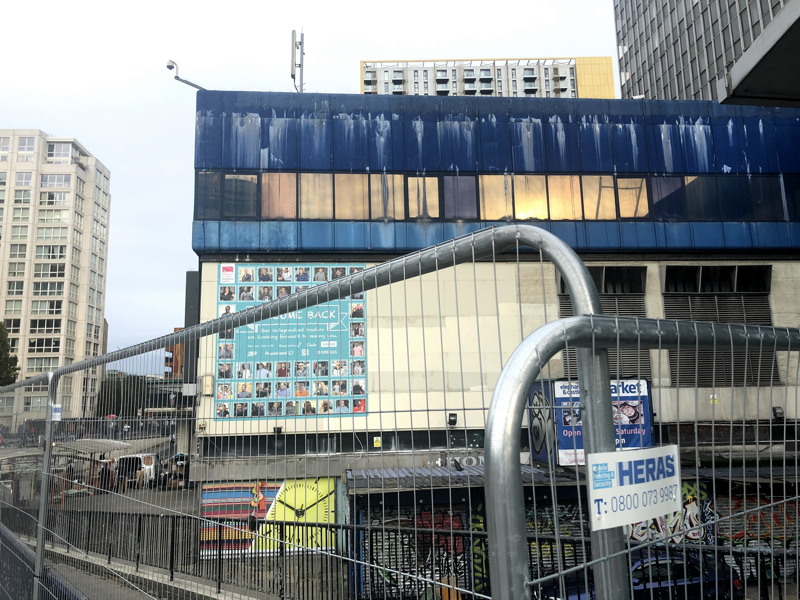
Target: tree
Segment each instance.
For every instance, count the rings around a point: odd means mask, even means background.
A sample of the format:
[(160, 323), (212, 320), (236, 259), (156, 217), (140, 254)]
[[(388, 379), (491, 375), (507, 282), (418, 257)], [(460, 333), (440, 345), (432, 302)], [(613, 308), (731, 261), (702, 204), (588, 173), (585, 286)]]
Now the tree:
[(7, 331), (4, 324), (0, 321), (0, 386), (9, 385), (16, 382), (19, 371), (17, 356), (11, 352)]

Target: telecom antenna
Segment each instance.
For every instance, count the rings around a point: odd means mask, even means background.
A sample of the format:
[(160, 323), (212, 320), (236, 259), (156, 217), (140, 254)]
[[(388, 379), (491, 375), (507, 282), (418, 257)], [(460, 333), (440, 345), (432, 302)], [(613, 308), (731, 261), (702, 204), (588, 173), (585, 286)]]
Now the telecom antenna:
[[(291, 77), (294, 82), (296, 91), (301, 93), (304, 91), (303, 86), (303, 74), (304, 52), (304, 33), (301, 32), (299, 42), (297, 40), (296, 30), (292, 30), (292, 37), (291, 60)], [(299, 79), (297, 76), (299, 71)]]

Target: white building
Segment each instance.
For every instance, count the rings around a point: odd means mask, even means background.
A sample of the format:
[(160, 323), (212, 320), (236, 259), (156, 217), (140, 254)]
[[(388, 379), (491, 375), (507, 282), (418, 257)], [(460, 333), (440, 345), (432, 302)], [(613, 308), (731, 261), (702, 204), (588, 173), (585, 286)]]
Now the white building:
[(387, 95), (458, 95), (518, 97), (615, 98), (615, 93), (611, 57), (584, 57), (576, 58), (473, 59), (465, 60), (375, 61), (361, 61), (361, 93)]
[[(39, 130), (0, 130), (0, 299), (0, 305), (13, 352), (17, 354), (21, 380), (105, 352), (106, 326), (104, 319), (106, 263), (110, 199), (109, 170), (75, 139), (50, 136)], [(70, 375), (63, 378), (59, 387), (64, 419), (92, 414), (102, 374), (99, 369), (92, 373)], [(28, 387), (0, 399), (0, 423), (14, 431), (23, 420), (46, 418), (47, 386)]]

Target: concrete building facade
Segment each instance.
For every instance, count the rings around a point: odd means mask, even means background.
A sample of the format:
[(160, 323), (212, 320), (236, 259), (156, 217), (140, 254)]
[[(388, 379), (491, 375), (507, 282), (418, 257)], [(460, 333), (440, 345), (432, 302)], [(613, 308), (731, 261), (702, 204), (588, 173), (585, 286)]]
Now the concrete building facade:
[[(201, 322), (306, 287), (320, 271), (322, 281), (492, 225), (529, 222), (555, 233), (582, 255), (597, 283), (608, 313), (784, 326), (794, 323), (796, 290), (800, 287), (800, 161), (794, 149), (798, 133), (796, 111), (733, 107), (697, 102), (442, 98), (204, 92), (198, 93), (194, 249), (201, 261)], [(314, 359), (288, 358), (299, 339), (277, 325), (202, 341), (198, 365), (198, 439), (203, 456), (195, 471), (199, 480), (217, 480), (234, 468), (241, 477), (257, 477), (268, 454), (289, 478), (314, 465), (287, 457), (320, 453), (320, 443), (340, 464), (369, 468), (372, 448), (380, 465), (423, 466), (434, 464), (442, 450), (480, 453), (485, 410), (504, 355), (540, 324), (571, 311), (562, 283), (551, 266), (477, 263), (469, 276), (504, 290), (499, 298), (459, 289), (464, 277), (449, 273), (419, 278), (420, 291), (403, 297), (401, 312), (389, 316), (378, 309), (400, 305), (393, 286), (341, 301), (337, 309), (358, 329), (359, 351), (338, 357), (349, 370), (336, 376), (348, 412), (326, 411), (323, 399), (308, 395), (308, 386), (333, 382), (331, 371), (315, 372)], [(798, 384), (785, 355), (763, 355), (763, 363), (746, 365), (708, 353), (690, 358), (697, 370), (677, 367), (688, 359), (672, 351), (648, 351), (612, 357), (614, 373), (648, 378), (659, 398), (658, 420), (665, 425), (712, 418), (771, 419), (767, 403), (751, 404), (744, 400), (764, 387), (788, 386), (790, 398)], [(573, 372), (573, 358), (566, 354), (553, 364), (555, 378)], [(483, 320), (490, 306), (501, 322), (524, 316), (524, 327), (498, 327), (495, 319)], [(442, 286), (456, 290), (459, 302), (430, 303)], [(443, 416), (455, 413), (460, 432), (456, 437)], [(222, 446), (242, 460), (218, 460)], [(399, 338), (413, 351), (399, 353), (391, 340)], [(797, 419), (796, 406), (786, 402), (785, 418)], [(696, 398), (714, 394), (719, 403), (696, 403)], [(297, 406), (309, 401), (314, 412), (303, 413)], [(424, 442), (413, 433), (424, 429)], [(461, 343), (480, 339), (480, 346)]]
[(624, 99), (642, 96), (649, 99), (686, 100), (723, 100), (718, 91), (718, 80), (724, 80), (733, 66), (756, 42), (768, 26), (779, 17), (785, 6), (796, 3), (790, 0), (711, 0), (700, 2), (693, 0), (615, 0), (614, 5), (620, 65), (621, 92)]
[(465, 60), (361, 61), (361, 93), (384, 95), (492, 96), (504, 97), (615, 98), (615, 93), (611, 57), (580, 57), (573, 58), (475, 59)]
[[(22, 379), (106, 352), (107, 325), (104, 318), (110, 195), (110, 174), (108, 169), (75, 139), (50, 136), (40, 130), (0, 130), (0, 223), (2, 227), (0, 246), (0, 271), (3, 283), (0, 289), (0, 305), (13, 352), (17, 355)], [(93, 414), (102, 368), (92, 372), (65, 376), (61, 381), (59, 398), (64, 418), (88, 416)], [(45, 419), (47, 408), (47, 385), (26, 387), (0, 399), (0, 423), (14, 430), (27, 419)]]

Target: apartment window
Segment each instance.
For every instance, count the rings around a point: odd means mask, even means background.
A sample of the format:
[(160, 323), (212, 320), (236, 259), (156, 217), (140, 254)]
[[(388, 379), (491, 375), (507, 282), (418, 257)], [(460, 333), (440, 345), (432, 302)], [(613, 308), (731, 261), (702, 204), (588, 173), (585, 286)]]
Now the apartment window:
[(35, 258), (41, 260), (62, 260), (66, 258), (66, 245), (37, 245), (35, 251)]
[(28, 353), (59, 353), (61, 349), (60, 338), (36, 338), (28, 340)]
[(389, 84), (388, 82), (384, 82), (384, 92), (388, 93), (390, 91)]
[(389, 74), (388, 70), (383, 72), (383, 78), (385, 82), (389, 80)]
[(6, 190), (2, 189), (0, 189), (0, 204), (4, 203), (6, 198)]
[(496, 72), (496, 76), (497, 78), (501, 78), (502, 76), (502, 69), (497, 69)]
[(5, 314), (21, 314), (22, 306), (22, 300), (6, 300), (5, 307)]
[(413, 73), (413, 77), (414, 81), (418, 81), (419, 79), (419, 74), (418, 70), (414, 70)]
[(575, 69), (574, 67), (570, 67), (569, 69), (569, 73), (570, 77), (574, 77), (575, 75)]
[(68, 319), (66, 329), (66, 334), (69, 336), (75, 336), (76, 334), (76, 322)]
[(61, 314), (62, 304), (62, 300), (33, 300), (31, 304), (31, 314), (36, 315), (45, 314), (50, 315)]
[(24, 277), (25, 263), (21, 262), (9, 262), (8, 275), (9, 278), (20, 277)]
[(545, 68), (544, 71), (544, 75), (546, 78), (549, 77), (549, 68)]
[(12, 215), (12, 222), (28, 222), (30, 215), (30, 208), (14, 208)]
[(424, 81), (428, 81), (429, 74), (427, 70), (423, 70), (423, 79)]
[(76, 183), (76, 190), (79, 195), (83, 196), (85, 193), (85, 181), (81, 179), (78, 176)]
[(224, 174), (223, 189), (222, 216), (230, 218), (253, 218), (257, 216), (257, 182), (256, 175), (231, 174)]
[(414, 84), (414, 92), (419, 92), (419, 84), (420, 83), (416, 82)]
[(37, 227), (37, 234), (36, 239), (42, 241), (55, 241), (68, 240), (68, 227)]
[[(666, 318), (771, 326), (772, 322), (769, 296), (771, 285), (771, 267), (767, 265), (668, 265), (664, 272), (664, 309)], [(726, 347), (718, 351), (690, 348), (669, 351), (671, 382), (676, 387), (766, 386), (780, 384), (779, 372), (774, 351), (767, 347), (753, 345), (746, 349)]]
[(23, 295), (24, 285), (24, 281), (7, 281), (7, 296), (19, 296)]
[(9, 152), (10, 150), (10, 137), (0, 137), (0, 152)]
[(32, 319), (30, 324), (29, 333), (34, 334), (52, 334), (61, 332), (61, 319)]
[(64, 277), (65, 271), (65, 265), (62, 263), (40, 263), (34, 265), (34, 278), (59, 278)]
[[(35, 357), (27, 359), (26, 368), (27, 372), (46, 372), (55, 370), (58, 366), (59, 359), (56, 357)], [(47, 403), (47, 398), (45, 397), (44, 405)]]
[(32, 172), (17, 172), (15, 176), (15, 187), (30, 187), (32, 182)]
[(23, 412), (38, 411), (45, 410), (48, 404), (48, 396), (24, 396), (23, 401)]
[(426, 94), (429, 90), (429, 84), (426, 80), (424, 83), (423, 81), (423, 90)]
[(480, 77), (485, 78), (490, 78), (491, 76), (491, 70), (489, 69), (481, 69), (480, 72)]
[(15, 190), (14, 195), (14, 204), (30, 204), (31, 198), (31, 190)]
[(297, 175), (292, 173), (263, 173), (261, 177), (261, 214), (263, 219), (295, 219), (297, 215)]
[(41, 188), (69, 188), (71, 185), (71, 174), (41, 174)]
[(72, 155), (72, 146), (68, 143), (48, 143), (47, 157), (51, 163), (69, 163)]
[[(588, 270), (599, 292), (603, 313), (609, 315), (640, 317), (646, 317), (645, 297), (646, 267), (615, 267), (609, 266), (601, 267), (589, 266)], [(650, 353), (648, 349), (624, 348), (609, 349), (609, 372), (612, 379), (625, 378), (639, 378), (650, 379), (652, 375)], [(559, 318), (574, 316), (573, 306), (564, 281), (560, 280)], [(565, 376), (573, 378), (577, 375), (577, 363), (575, 349), (564, 351)]]
[(452, 69), (451, 73), (451, 77), (454, 79), (458, 78), (457, 77), (457, 71), (456, 69)]
[[(67, 223), (69, 219), (69, 209), (43, 209), (38, 211), (38, 222), (43, 223)], [(76, 214), (76, 226), (78, 226), (77, 222), (81, 215)]]
[(14, 354), (17, 354), (19, 351), (19, 338), (8, 338), (9, 342), (9, 351)]
[(26, 258), (26, 244), (10, 244), (10, 258), (14, 259), (15, 258)]
[(517, 82), (518, 81), (514, 80), (511, 82), (512, 86), (512, 90), (517, 90)]
[(18, 152), (34, 152), (34, 137), (19, 137), (18, 140), (18, 147), (17, 145)]
[(197, 172), (195, 187), (196, 191), (196, 219), (201, 220), (208, 219), (217, 221), (220, 217), (220, 212), (222, 200), (222, 177), (221, 173), (215, 172)]
[(58, 296), (63, 295), (64, 283), (62, 282), (33, 282), (33, 296)]
[(5, 319), (4, 323), (7, 333), (12, 334), (16, 334), (20, 333), (21, 327), (21, 319)]
[(516, 79), (517, 75), (516, 74), (516, 70), (517, 69), (513, 68), (511, 70), (511, 77), (512, 79)]
[(73, 302), (68, 302), (67, 316), (73, 318), (77, 318), (77, 304)]
[(40, 192), (40, 198), (39, 205), (44, 206), (65, 205), (69, 204), (70, 196), (70, 192), (64, 191), (49, 191), (45, 192)]

